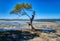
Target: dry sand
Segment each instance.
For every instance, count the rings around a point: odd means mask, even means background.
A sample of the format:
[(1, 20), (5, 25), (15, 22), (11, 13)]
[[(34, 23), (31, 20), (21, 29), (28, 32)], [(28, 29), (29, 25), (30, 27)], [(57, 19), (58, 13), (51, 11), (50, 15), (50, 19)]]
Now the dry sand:
[[(48, 27), (49, 28), (49, 27), (52, 27), (55, 28), (55, 27), (58, 28), (55, 33), (43, 33), (43, 32), (39, 32), (38, 34), (39, 34), (39, 37), (36, 37), (28, 41), (60, 41), (60, 36), (57, 35), (60, 35), (60, 29), (59, 29), (60, 28), (60, 24), (54, 22), (40, 22), (40, 23), (35, 23), (33, 25), (35, 28), (38, 28), (38, 27)], [(25, 24), (24, 27), (29, 27), (28, 24)], [(37, 32), (36, 33), (37, 33)]]
[[(34, 28), (38, 29), (37, 28), (39, 29), (45, 27), (52, 28), (56, 28), (54, 27), (58, 28), (56, 27), (60, 28), (60, 24), (53, 22), (37, 22), (39, 23), (35, 23), (33, 24)], [(31, 29), (31, 28), (28, 24), (24, 24), (23, 27), (24, 28)]]

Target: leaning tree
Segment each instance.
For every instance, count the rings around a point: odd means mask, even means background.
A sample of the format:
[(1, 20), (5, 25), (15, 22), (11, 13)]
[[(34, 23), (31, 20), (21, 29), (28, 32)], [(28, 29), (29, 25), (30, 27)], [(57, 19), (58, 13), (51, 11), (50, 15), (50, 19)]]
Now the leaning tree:
[[(22, 3), (20, 4), (16, 4), (15, 8), (9, 13), (11, 14), (15, 14), (19, 16), (22, 15), (27, 15), (29, 17), (30, 21), (30, 22), (28, 23), (29, 27), (30, 25), (33, 30), (34, 28), (32, 24), (33, 20), (34, 20), (35, 12), (36, 11), (32, 10), (32, 5), (27, 3), (25, 4), (26, 3)], [(33, 12), (32, 15), (32, 17), (27, 14), (28, 13), (24, 11), (27, 10), (28, 12), (28, 10)]]

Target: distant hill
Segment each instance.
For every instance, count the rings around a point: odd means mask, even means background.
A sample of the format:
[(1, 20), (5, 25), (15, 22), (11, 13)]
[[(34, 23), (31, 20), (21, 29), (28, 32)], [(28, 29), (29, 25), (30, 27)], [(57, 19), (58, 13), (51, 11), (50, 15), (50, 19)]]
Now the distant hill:
[(28, 19), (0, 19), (0, 21), (28, 21)]
[[(60, 19), (36, 19), (33, 21), (37, 21), (48, 22), (56, 22), (60, 21)], [(29, 19), (0, 19), (0, 21), (29, 21)]]
[(56, 22), (60, 21), (60, 19), (37, 19), (34, 21), (39, 21), (50, 22)]

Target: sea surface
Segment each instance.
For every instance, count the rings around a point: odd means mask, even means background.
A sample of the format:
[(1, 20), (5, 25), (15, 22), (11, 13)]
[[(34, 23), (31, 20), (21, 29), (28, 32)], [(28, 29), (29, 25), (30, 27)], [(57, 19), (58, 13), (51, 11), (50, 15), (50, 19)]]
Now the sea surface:
[[(0, 21), (0, 27), (1, 25), (20, 25), (22, 27), (25, 24), (29, 23), (29, 21)], [(33, 21), (33, 25), (34, 23), (41, 23), (41, 22), (46, 22), (46, 21)], [(60, 21), (55, 21), (56, 23), (60, 24)], [(47, 22), (48, 22), (48, 21)], [(50, 21), (51, 22), (51, 21)]]

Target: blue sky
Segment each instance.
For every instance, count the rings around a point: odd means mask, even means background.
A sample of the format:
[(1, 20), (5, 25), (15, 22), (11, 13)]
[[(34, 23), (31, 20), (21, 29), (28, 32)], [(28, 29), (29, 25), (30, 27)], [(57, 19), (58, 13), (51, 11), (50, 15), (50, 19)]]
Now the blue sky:
[[(33, 10), (37, 11), (36, 12), (35, 20), (36, 19), (49, 19), (53, 18), (51, 19), (55, 18), (58, 19), (56, 18), (60, 18), (60, 0), (23, 0), (25, 4), (26, 3), (31, 3), (32, 5)], [(14, 14), (12, 14), (11, 16), (10, 11), (13, 10), (15, 5), (22, 2), (22, 0), (0, 0), (0, 19), (24, 19), (29, 17), (25, 16), (22, 16), (20, 17)], [(28, 14), (31, 15), (30, 11)]]

